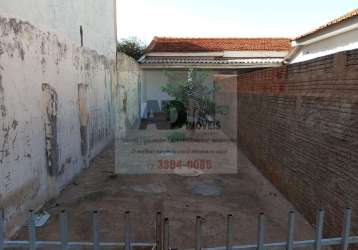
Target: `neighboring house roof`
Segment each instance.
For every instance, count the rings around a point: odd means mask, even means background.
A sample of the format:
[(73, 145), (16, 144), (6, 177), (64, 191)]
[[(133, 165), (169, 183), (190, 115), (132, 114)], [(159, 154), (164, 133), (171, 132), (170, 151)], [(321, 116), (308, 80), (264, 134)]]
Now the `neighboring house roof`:
[(330, 28), (340, 24), (353, 18), (358, 16), (358, 9), (354, 9), (356, 10), (351, 11), (348, 13), (329, 22), (313, 30), (294, 39), (294, 40), (298, 40), (309, 37), (310, 36), (315, 35)]
[(293, 47), (292, 48), (284, 59), (284, 63), (290, 63), (308, 60), (318, 57), (335, 53), (346, 50), (355, 49), (357, 45), (356, 44), (357, 39), (353, 39), (351, 35), (346, 37), (346, 40), (343, 36), (340, 42), (331, 42), (328, 47), (326, 42), (326, 44), (319, 47), (320, 49), (311, 49), (310, 51), (306, 51), (302, 52), (305, 47), (325, 40), (329, 38), (336, 37), (354, 30), (358, 30), (358, 8), (346, 14), (331, 21), (313, 30), (294, 39), (292, 43)]
[(195, 67), (200, 68), (238, 68), (267, 67), (280, 66), (283, 59), (287, 54), (291, 47), (291, 40), (287, 38), (184, 38), (154, 37), (151, 43), (146, 50), (145, 54), (139, 61), (143, 67), (150, 68), (158, 68), (162, 67), (175, 68)]
[(257, 63), (261, 62), (265, 62), (276, 63), (282, 61), (278, 58), (266, 59), (255, 58), (239, 59), (217, 59), (195, 58), (185, 58), (187, 57), (180, 58), (176, 58), (158, 57), (160, 58), (153, 57), (149, 57), (145, 59), (147, 63), (194, 63), (215, 64), (232, 64), (230, 63), (238, 64)]
[(290, 39), (286, 38), (184, 38), (162, 37), (154, 37), (151, 43), (146, 50), (146, 53), (155, 52), (206, 52), (229, 51), (288, 51), (291, 47)]

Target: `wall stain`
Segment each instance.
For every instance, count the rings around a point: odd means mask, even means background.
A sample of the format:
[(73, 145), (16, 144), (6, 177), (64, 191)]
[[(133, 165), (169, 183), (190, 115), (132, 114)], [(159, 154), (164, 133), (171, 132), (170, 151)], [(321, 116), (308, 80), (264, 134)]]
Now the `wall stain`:
[(3, 46), (0, 42), (0, 56), (5, 53), (4, 52)]
[(82, 156), (87, 156), (88, 154), (88, 124), (89, 120), (88, 101), (88, 85), (86, 84), (78, 84), (78, 98), (79, 110), (80, 128), (81, 148), (81, 152)]
[(6, 52), (10, 57), (14, 57), (16, 50), (18, 54), (22, 61), (24, 61), (25, 57), (25, 52), (20, 34), (21, 34), (34, 28), (34, 27), (27, 22), (22, 21), (12, 18), (8, 19), (4, 18), (0, 18), (0, 26), (2, 30), (2, 34), (1, 34), (4, 38), (12, 34), (16, 35), (11, 43), (1, 43), (0, 50), (0, 55), (1, 55)]
[(13, 120), (12, 125), (11, 124), (12, 129), (16, 130), (15, 129), (17, 128), (18, 124), (17, 120)]
[(72, 157), (68, 157), (65, 161), (65, 162), (61, 164), (61, 168), (58, 173), (58, 175), (60, 175), (64, 173), (66, 166), (71, 166), (72, 164)]
[(22, 48), (23, 47), (19, 48), (19, 53), (22, 60), (23, 61), (24, 61), (25, 55), (24, 49)]
[(5, 117), (6, 116), (6, 112), (5, 99), (4, 101), (5, 97), (4, 91), (5, 92), (2, 82), (2, 75), (0, 75), (0, 113), (1, 117)]
[(5, 123), (5, 121), (3, 121), (2, 127), (1, 131), (3, 132), (2, 137), (2, 142), (0, 145), (0, 163), (2, 163), (4, 159), (5, 158), (10, 155), (9, 147), (9, 143), (10, 126)]
[(41, 60), (42, 72), (45, 73), (46, 71), (46, 59), (43, 57)]
[(23, 185), (18, 189), (10, 193), (5, 196), (1, 196), (1, 193), (0, 196), (0, 204), (4, 207), (15, 207), (16, 209), (20, 209), (25, 202), (35, 198), (40, 189), (40, 183), (41, 183), (38, 179), (34, 179), (34, 180), (29, 181)]
[(42, 86), (42, 90), (44, 94), (45, 110), (44, 119), (45, 117), (45, 130), (46, 150), (47, 166), (49, 175), (54, 176), (58, 175), (60, 170), (59, 169), (59, 163), (58, 161), (59, 157), (58, 148), (57, 123), (58, 101), (57, 91), (48, 84), (44, 83)]
[(40, 47), (41, 53), (43, 55), (47, 54), (46, 53), (45, 48), (45, 43), (44, 39), (42, 39)]
[(2, 84), (2, 75), (0, 75), (0, 94), (3, 94), (4, 92), (4, 88)]
[(14, 19), (15, 18), (10, 18), (9, 20), (9, 24), (11, 28), (16, 35), (22, 32), (23, 32), (23, 27), (22, 27), (24, 23), (24, 22)]

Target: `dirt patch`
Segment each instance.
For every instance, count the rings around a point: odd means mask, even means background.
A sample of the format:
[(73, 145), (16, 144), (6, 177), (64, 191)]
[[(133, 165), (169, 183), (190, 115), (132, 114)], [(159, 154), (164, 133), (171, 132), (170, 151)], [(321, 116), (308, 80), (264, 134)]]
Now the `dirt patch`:
[(207, 196), (219, 196), (223, 194), (223, 187), (217, 184), (213, 183), (199, 183), (192, 186), (192, 193), (196, 195)]

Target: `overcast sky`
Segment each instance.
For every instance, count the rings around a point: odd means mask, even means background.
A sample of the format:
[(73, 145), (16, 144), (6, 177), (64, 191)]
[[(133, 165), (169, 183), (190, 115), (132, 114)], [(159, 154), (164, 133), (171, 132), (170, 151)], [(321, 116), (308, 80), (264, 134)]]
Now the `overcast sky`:
[(287, 37), (292, 38), (309, 31), (321, 25), (358, 7), (358, 0), (118, 0), (118, 34), (119, 38), (135, 36), (147, 43), (155, 36), (203, 37)]

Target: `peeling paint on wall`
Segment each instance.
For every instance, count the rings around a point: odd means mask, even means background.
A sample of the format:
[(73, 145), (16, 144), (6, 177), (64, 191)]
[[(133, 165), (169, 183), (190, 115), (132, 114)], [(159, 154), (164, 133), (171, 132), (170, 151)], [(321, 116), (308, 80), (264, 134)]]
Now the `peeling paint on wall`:
[(0, 164), (2, 164), (5, 158), (9, 156), (10, 154), (10, 150), (11, 138), (10, 134), (12, 129), (15, 128), (16, 130), (16, 125), (11, 125), (6, 116), (7, 116), (7, 111), (5, 103), (5, 92), (2, 81), (2, 77), (0, 74), (0, 115), (1, 119), (0, 128)]
[(88, 130), (87, 130), (89, 118), (88, 105), (87, 98), (88, 100), (88, 85), (86, 84), (79, 84), (78, 87), (78, 95), (80, 126), (81, 147), (81, 151), (83, 157), (88, 155)]
[(6, 115), (6, 109), (4, 101), (4, 88), (2, 82), (2, 77), (0, 74), (0, 113), (1, 117), (5, 117)]
[(135, 60), (129, 57), (122, 53), (118, 53), (118, 73), (119, 99), (119, 103), (116, 107), (120, 114), (116, 116), (117, 122), (115, 123), (119, 126), (118, 130), (125, 130), (125, 128), (133, 128), (138, 127), (140, 119), (140, 87), (142, 79), (142, 72)]
[(16, 209), (20, 209), (22, 205), (23, 205), (25, 201), (30, 200), (34, 198), (38, 192), (40, 188), (40, 183), (38, 179), (33, 179), (23, 185), (23, 186), (7, 195), (6, 197), (2, 198), (1, 194), (0, 197), (0, 203), (2, 207), (13, 207)]
[(58, 175), (60, 171), (59, 166), (58, 157), (59, 159), (58, 150), (57, 125), (58, 100), (57, 94), (55, 90), (48, 84), (44, 83), (42, 86), (43, 95), (43, 99), (45, 107), (44, 113), (45, 133), (46, 146), (47, 166), (49, 175), (54, 176)]

